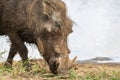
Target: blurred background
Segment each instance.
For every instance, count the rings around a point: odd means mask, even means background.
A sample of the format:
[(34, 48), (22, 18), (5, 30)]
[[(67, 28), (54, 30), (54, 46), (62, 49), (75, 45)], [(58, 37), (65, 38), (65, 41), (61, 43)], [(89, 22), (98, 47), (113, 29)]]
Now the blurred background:
[[(74, 24), (73, 29), (73, 33), (71, 33), (68, 37), (68, 44), (71, 51), (70, 58), (73, 58), (74, 56), (78, 56), (78, 60), (84, 60), (93, 58), (98, 57), (108, 57), (114, 60), (110, 61), (113, 62), (120, 62), (120, 0), (62, 0), (66, 3), (67, 11), (68, 16), (73, 20)], [(2, 61), (6, 60), (9, 50), (10, 42), (8, 38), (8, 37), (3, 36), (1, 37), (0, 38), (0, 52), (4, 52), (6, 53), (2, 55)], [(29, 50), (29, 57), (32, 58), (39, 58), (41, 57), (35, 45), (34, 47), (33, 44), (26, 44)], [(19, 55), (16, 55), (15, 60), (20, 60), (20, 59)]]

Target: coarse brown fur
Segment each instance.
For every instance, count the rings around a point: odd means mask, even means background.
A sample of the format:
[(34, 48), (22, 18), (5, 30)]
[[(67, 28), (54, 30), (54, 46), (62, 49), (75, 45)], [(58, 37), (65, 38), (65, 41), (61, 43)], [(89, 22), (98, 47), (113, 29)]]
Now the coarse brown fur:
[[(5, 65), (9, 65), (8, 64), (12, 65), (12, 62), (13, 58), (17, 52), (19, 53), (23, 61), (23, 64), (28, 58), (27, 54), (28, 52), (26, 46), (25, 47), (24, 42), (33, 43), (37, 45), (39, 50), (44, 58), (47, 62), (49, 66), (52, 73), (56, 74), (59, 70), (61, 68), (62, 62), (66, 63), (69, 59), (68, 53), (70, 52), (67, 45), (67, 37), (70, 32), (72, 32), (72, 21), (67, 17), (66, 12), (66, 7), (64, 3), (60, 0), (0, 0), (0, 35), (8, 35), (11, 41), (11, 46), (8, 58)], [(29, 67), (30, 66), (28, 62), (25, 66)]]

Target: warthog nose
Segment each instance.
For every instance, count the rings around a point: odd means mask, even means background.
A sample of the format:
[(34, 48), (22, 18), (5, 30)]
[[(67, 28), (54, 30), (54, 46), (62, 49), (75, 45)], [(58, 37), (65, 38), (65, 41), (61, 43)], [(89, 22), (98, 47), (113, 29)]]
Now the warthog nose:
[(53, 74), (57, 74), (57, 70), (59, 66), (59, 63), (56, 61), (50, 65), (50, 69)]
[(53, 63), (55, 69), (57, 69), (59, 65), (59, 63), (57, 61)]

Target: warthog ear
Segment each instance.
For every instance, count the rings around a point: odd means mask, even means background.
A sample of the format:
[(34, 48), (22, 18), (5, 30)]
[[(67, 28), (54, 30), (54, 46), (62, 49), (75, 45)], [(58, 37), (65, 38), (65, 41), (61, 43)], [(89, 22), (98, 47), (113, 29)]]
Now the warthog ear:
[(53, 3), (51, 1), (47, 0), (43, 0), (42, 2), (43, 8), (43, 13), (49, 16), (52, 15), (53, 12), (55, 7)]

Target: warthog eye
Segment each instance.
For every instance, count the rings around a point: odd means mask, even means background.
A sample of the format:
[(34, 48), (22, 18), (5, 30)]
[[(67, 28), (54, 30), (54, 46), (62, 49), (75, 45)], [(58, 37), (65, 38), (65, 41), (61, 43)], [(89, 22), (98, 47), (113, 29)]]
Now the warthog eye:
[(60, 21), (55, 21), (55, 26), (59, 28), (60, 28), (62, 24)]
[(50, 16), (54, 13), (52, 11), (49, 11), (48, 15)]
[(58, 21), (55, 21), (55, 27), (53, 27), (52, 32), (53, 34), (59, 32), (60, 32), (61, 27), (62, 23)]

